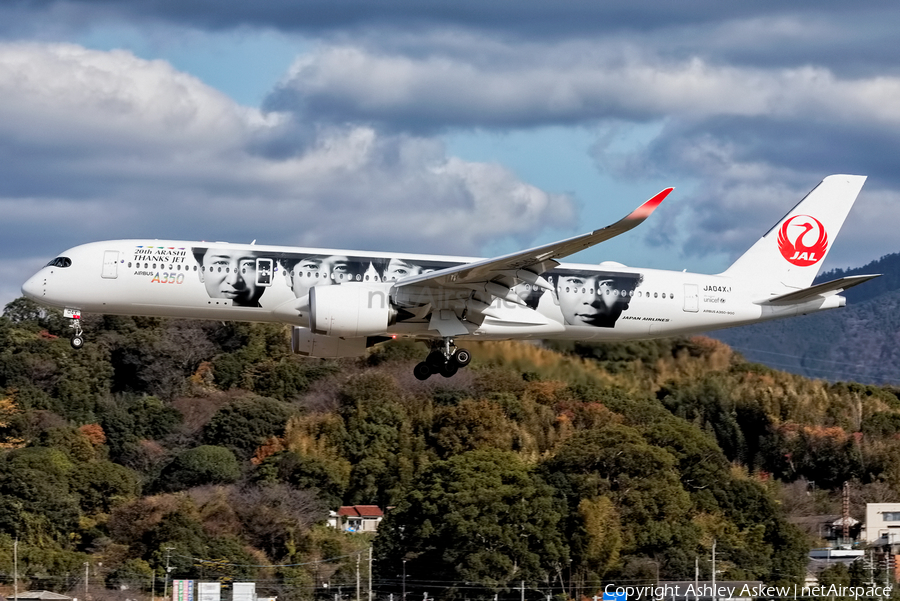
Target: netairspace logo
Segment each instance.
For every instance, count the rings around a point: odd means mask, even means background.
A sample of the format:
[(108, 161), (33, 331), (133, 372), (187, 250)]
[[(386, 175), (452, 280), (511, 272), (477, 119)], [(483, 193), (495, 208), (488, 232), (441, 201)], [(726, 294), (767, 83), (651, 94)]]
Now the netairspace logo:
[(821, 586), (792, 586), (781, 587), (746, 584), (742, 587), (719, 586), (715, 588), (708, 584), (689, 585), (685, 587), (675, 587), (667, 585), (627, 586), (623, 587), (608, 583), (604, 589), (602, 597), (594, 595), (593, 601), (662, 601), (676, 597), (688, 600), (697, 600), (702, 597), (724, 599), (765, 597), (770, 598), (821, 597), (826, 598), (849, 597), (854, 599), (880, 597), (890, 597), (892, 586), (879, 587), (874, 585), (852, 587), (839, 585)]

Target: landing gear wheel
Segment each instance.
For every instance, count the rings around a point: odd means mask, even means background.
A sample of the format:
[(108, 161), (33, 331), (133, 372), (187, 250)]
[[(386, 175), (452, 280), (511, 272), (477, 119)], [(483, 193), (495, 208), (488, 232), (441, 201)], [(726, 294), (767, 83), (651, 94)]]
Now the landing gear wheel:
[(84, 343), (83, 334), (80, 319), (80, 311), (66, 309), (66, 313), (71, 312), (71, 320), (72, 322), (70, 326), (73, 330), (73, 334), (70, 343), (73, 349), (81, 349)]
[(441, 368), (439, 373), (445, 378), (449, 378), (455, 375), (459, 368), (457, 364), (452, 361), (448, 362)]
[(465, 367), (470, 363), (471, 359), (471, 355), (468, 350), (463, 348), (459, 348), (453, 355), (453, 359), (458, 367)]
[(438, 373), (439, 371), (447, 362), (445, 355), (440, 351), (434, 350), (426, 357), (425, 362), (431, 368), (433, 373)]
[(419, 362), (414, 368), (413, 373), (415, 377), (419, 380), (423, 381), (428, 379), (432, 375), (432, 371), (430, 366), (425, 362)]

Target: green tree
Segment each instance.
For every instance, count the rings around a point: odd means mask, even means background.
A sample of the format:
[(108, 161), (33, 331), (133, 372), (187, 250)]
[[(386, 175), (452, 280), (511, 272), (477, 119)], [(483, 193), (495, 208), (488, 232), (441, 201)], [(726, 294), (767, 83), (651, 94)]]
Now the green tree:
[(578, 506), (578, 515), (582, 522), (583, 534), (580, 541), (583, 546), (578, 555), (580, 560), (577, 569), (587, 572), (589, 580), (600, 580), (617, 563), (622, 546), (622, 539), (620, 519), (618, 512), (611, 500), (607, 497), (598, 497), (594, 499), (583, 499)]
[(470, 450), (485, 448), (495, 448), (499, 450), (512, 450), (514, 426), (505, 416), (503, 411), (498, 405), (485, 400), (478, 401), (465, 400), (455, 406), (441, 407), (436, 411), (433, 428), (432, 443), (440, 456), (444, 458)]
[(327, 508), (339, 508), (348, 485), (347, 479), (343, 477), (344, 469), (334, 461), (327, 458), (301, 454), (293, 451), (283, 451), (266, 458), (257, 468), (254, 478), (257, 482), (270, 484), (285, 482), (300, 490), (313, 490)]
[(276, 400), (262, 397), (253, 397), (235, 401), (221, 408), (204, 427), (202, 436), (205, 443), (227, 447), (243, 460), (249, 459), (257, 447), (271, 437), (283, 434), (286, 422), (293, 412), (290, 406)]
[(70, 490), (70, 476), (75, 466), (66, 454), (60, 450), (38, 447), (30, 447), (11, 451), (0, 457), (0, 532), (6, 532), (37, 544), (48, 544), (52, 542), (65, 546), (70, 544), (70, 534), (77, 530), (79, 514), (78, 496)]
[[(663, 449), (650, 445), (635, 428), (613, 423), (604, 427), (575, 433), (560, 446), (557, 454), (543, 463), (542, 470), (555, 487), (567, 498), (570, 516), (577, 516), (577, 509), (582, 500), (605, 496), (612, 501), (620, 517), (622, 526), (622, 553), (657, 556), (662, 560), (661, 572), (682, 573), (690, 569), (684, 563), (694, 556), (697, 535), (696, 528), (684, 519), (691, 507), (690, 497), (681, 485), (675, 457)], [(583, 527), (583, 521), (569, 518), (566, 529), (568, 539), (574, 539)], [(575, 555), (572, 559), (577, 563), (588, 562)]]
[(83, 510), (88, 513), (102, 513), (107, 514), (116, 506), (131, 500), (140, 493), (140, 480), (138, 474), (123, 466), (107, 461), (98, 461), (81, 465), (74, 471), (71, 479), (73, 491), (80, 496), (80, 504)]
[(349, 482), (344, 501), (351, 504), (372, 504), (386, 505), (395, 503), (390, 491), (396, 491), (404, 472), (401, 466), (406, 454), (411, 436), (409, 418), (401, 402), (404, 398), (404, 394), (395, 378), (383, 373), (371, 372), (352, 378), (341, 388), (339, 412), (344, 421), (343, 454), (352, 465)]
[(163, 490), (181, 490), (192, 487), (210, 484), (226, 484), (234, 482), (240, 478), (241, 472), (240, 466), (236, 457), (229, 449), (223, 447), (210, 445), (204, 445), (184, 451), (173, 460), (162, 472), (159, 478), (158, 487)]
[(552, 489), (531, 471), (514, 453), (484, 450), (468, 452), (433, 464), (418, 478), (402, 500), (381, 525), (375, 544), (375, 555), (381, 558), (379, 572), (392, 577), (400, 572), (403, 559), (408, 559), (406, 569), (411, 580), (433, 580), (470, 583), (481, 588), (485, 594), (508, 589), (522, 580), (533, 583), (546, 582), (567, 559), (567, 550), (559, 528), (564, 508)]
[(106, 578), (106, 586), (112, 588), (119, 588), (126, 587), (131, 590), (140, 590), (149, 588), (154, 575), (153, 571), (149, 563), (141, 559), (132, 558), (125, 561), (110, 572)]

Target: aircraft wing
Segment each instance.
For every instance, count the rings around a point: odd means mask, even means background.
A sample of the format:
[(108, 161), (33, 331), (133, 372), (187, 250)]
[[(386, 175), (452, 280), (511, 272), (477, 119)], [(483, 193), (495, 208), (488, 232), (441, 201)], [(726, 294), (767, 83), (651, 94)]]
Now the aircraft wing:
[[(477, 261), (437, 271), (404, 278), (395, 284), (394, 289), (415, 286), (472, 288), (476, 285), (493, 283), (509, 288), (519, 283), (527, 283), (548, 287), (539, 275), (559, 265), (557, 260), (573, 254), (628, 231), (643, 222), (674, 189), (668, 187), (657, 194), (619, 221), (606, 227), (574, 237), (494, 258)], [(495, 296), (504, 296), (487, 290)]]
[(800, 303), (811, 299), (818, 296), (828, 296), (831, 294), (836, 294), (854, 286), (858, 285), (880, 276), (881, 274), (850, 276), (822, 283), (788, 293), (765, 299), (760, 301), (756, 301), (756, 304), (765, 305), (786, 305)]

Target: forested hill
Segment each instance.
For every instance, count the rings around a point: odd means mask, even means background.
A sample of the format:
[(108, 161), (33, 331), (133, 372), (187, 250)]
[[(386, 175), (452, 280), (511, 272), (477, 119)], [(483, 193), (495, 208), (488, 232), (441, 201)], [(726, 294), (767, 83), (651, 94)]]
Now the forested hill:
[(813, 378), (841, 379), (872, 383), (900, 385), (900, 253), (887, 255), (860, 268), (844, 270), (838, 269), (821, 274), (816, 283), (853, 275), (882, 273), (880, 277), (850, 289), (843, 294), (847, 299), (847, 307), (818, 314), (718, 331), (709, 334), (728, 344), (751, 360)]
[(883, 294), (900, 290), (900, 252), (886, 255), (859, 268), (847, 269), (836, 269), (822, 273), (816, 278), (815, 283), (824, 282), (848, 276), (872, 274), (882, 274), (882, 276), (846, 291), (841, 294), (848, 299), (848, 304), (862, 303), (873, 299)]
[[(839, 512), (839, 486), (851, 482), (853, 516), (861, 520), (865, 502), (896, 499), (900, 492), (900, 404), (898, 389), (810, 380), (746, 362), (722, 343), (705, 337), (610, 345), (493, 343), (473, 344), (473, 363), (451, 379), (416, 380), (411, 374), (425, 347), (398, 340), (358, 360), (320, 361), (290, 355), (287, 327), (88, 315), (83, 319), (88, 341), (79, 352), (70, 348), (62, 316), (20, 299), (7, 306), (0, 328), (0, 593), (10, 592), (16, 539), (20, 590), (91, 591), (93, 599), (144, 599), (180, 578), (257, 581), (260, 596), (276, 595), (283, 601), (324, 598), (354, 590), (359, 563), (373, 547), (373, 588), (378, 599), (406, 590), (413, 598), (519, 599), (521, 582), (535, 599), (546, 594), (592, 597), (604, 582), (646, 583), (693, 578), (698, 556), (702, 579), (710, 577), (708, 558), (715, 540), (720, 579), (802, 583), (808, 546), (820, 544), (791, 525), (791, 517)], [(325, 526), (328, 510), (353, 503), (391, 508), (377, 535), (343, 533)]]

